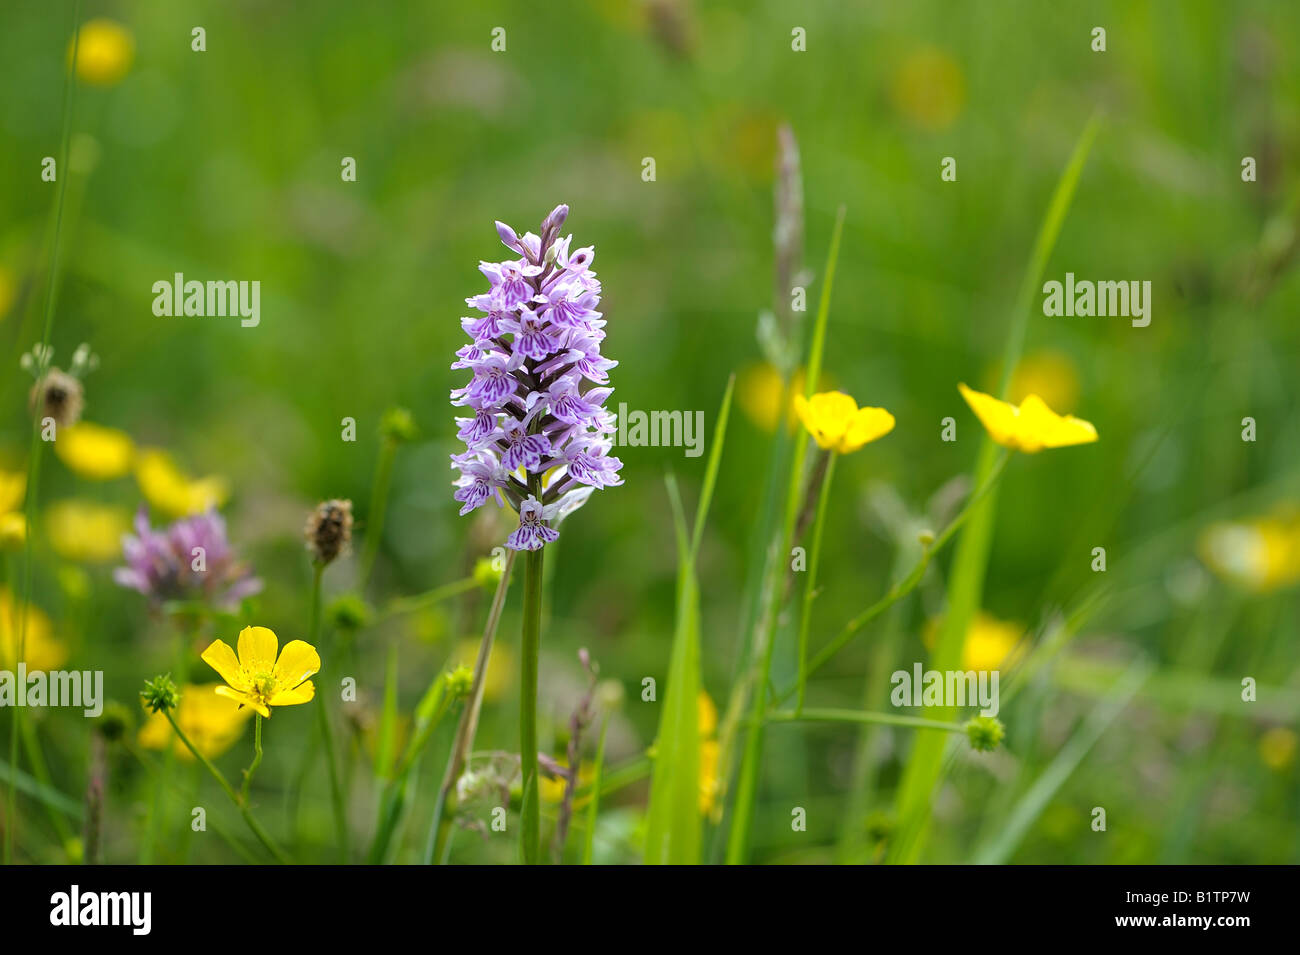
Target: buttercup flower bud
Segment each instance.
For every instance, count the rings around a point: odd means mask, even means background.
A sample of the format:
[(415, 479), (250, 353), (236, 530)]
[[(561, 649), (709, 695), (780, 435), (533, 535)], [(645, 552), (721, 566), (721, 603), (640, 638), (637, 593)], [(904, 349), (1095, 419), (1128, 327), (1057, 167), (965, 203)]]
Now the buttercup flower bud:
[(358, 594), (344, 594), (333, 600), (326, 609), (326, 615), (336, 628), (346, 631), (355, 631), (364, 628), (370, 620), (371, 610), (368, 604)]
[(153, 713), (175, 709), (179, 702), (179, 692), (175, 684), (171, 679), (169, 673), (155, 677), (152, 681), (146, 681), (144, 690), (140, 693), (145, 705)]
[(381, 420), (380, 431), (384, 439), (395, 442), (403, 443), (413, 441), (418, 433), (413, 417), (408, 409), (397, 407), (386, 410)]
[(351, 501), (334, 499), (323, 502), (309, 515), (305, 530), (308, 548), (317, 564), (327, 565), (347, 550), (350, 543), (353, 521)]
[(994, 717), (982, 716), (971, 717), (963, 726), (973, 749), (980, 751), (991, 751), (996, 749), (1003, 740), (1005, 733), (1004, 725)]

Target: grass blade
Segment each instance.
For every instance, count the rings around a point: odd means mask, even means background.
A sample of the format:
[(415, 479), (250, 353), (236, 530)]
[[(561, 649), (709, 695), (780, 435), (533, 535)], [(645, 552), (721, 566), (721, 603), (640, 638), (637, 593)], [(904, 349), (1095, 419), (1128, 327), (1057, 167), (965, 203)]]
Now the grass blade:
[[(991, 543), (997, 495), (995, 488), (973, 511), (964, 530), (956, 552), (947, 592), (947, 607), (929, 666), (932, 670), (955, 670), (960, 662), (967, 629), (980, 605)], [(1004, 354), (1000, 391), (1004, 396), (1023, 349), (1029, 313), (1034, 295), (1061, 230), (1098, 128), (1098, 119), (1094, 116), (1085, 127), (1059, 180), (1041, 224), (1019, 293)], [(898, 791), (897, 804), (899, 826), (888, 855), (891, 862), (915, 862), (919, 854), (929, 818), (931, 796), (942, 773), (946, 737), (932, 732), (921, 732), (917, 737)], [(978, 456), (973, 485), (983, 487), (996, 467), (999, 447), (985, 436)], [(943, 707), (932, 714), (939, 719), (952, 719), (952, 707)]]

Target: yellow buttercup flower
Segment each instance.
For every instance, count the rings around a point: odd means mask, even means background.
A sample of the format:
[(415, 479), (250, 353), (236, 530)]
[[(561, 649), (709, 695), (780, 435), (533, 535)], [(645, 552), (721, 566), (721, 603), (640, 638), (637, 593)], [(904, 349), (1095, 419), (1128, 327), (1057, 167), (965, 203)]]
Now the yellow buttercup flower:
[(56, 553), (69, 560), (89, 562), (102, 562), (122, 557), (122, 537), (130, 531), (130, 514), (123, 508), (80, 500), (63, 500), (50, 505), (46, 513), (45, 527), (51, 546)]
[(1002, 446), (1027, 453), (1036, 453), (1046, 448), (1055, 448), (1098, 441), (1097, 429), (1089, 422), (1069, 415), (1061, 416), (1052, 411), (1042, 399), (1035, 394), (1030, 394), (1017, 406), (959, 384), (959, 390), (992, 439)]
[(23, 513), (13, 512), (0, 514), (0, 549), (18, 548), (26, 541), (26, 521)]
[(1200, 536), (1198, 549), (1203, 560), (1215, 574), (1250, 591), (1265, 593), (1288, 587), (1300, 581), (1300, 516), (1284, 514), (1241, 522), (1221, 522), (1210, 525)]
[(317, 650), (303, 640), (294, 640), (285, 645), (277, 660), (278, 640), (274, 632), (266, 627), (245, 627), (238, 636), (238, 656), (223, 640), (216, 640), (202, 653), (202, 659), (217, 671), (227, 685), (216, 687), (216, 693), (250, 707), (264, 717), (271, 717), (270, 707), (306, 703), (314, 698), (314, 685), (308, 678), (319, 671), (321, 663)]
[[(214, 683), (183, 686), (179, 704), (173, 715), (181, 729), (203, 756), (210, 759), (215, 758), (230, 748), (241, 736), (252, 710), (226, 698), (218, 692), (220, 685)], [(162, 750), (170, 746), (183, 761), (193, 761), (193, 755), (175, 733), (164, 714), (157, 712), (150, 715), (138, 733), (138, 742), (143, 747)]]
[(56, 453), (66, 466), (80, 476), (92, 480), (107, 480), (121, 477), (131, 471), (135, 452), (133, 440), (125, 432), (84, 421), (61, 429), (54, 444)]
[[(25, 609), (26, 624), (23, 656), (29, 671), (59, 669), (69, 656), (66, 646), (53, 635), (51, 621), (40, 609), (28, 602)], [(20, 636), (19, 629), (18, 605), (8, 588), (0, 587), (0, 666), (13, 670), (17, 664), (17, 653)]]
[[(133, 61), (135, 44), (132, 34), (121, 24), (107, 18), (97, 18), (88, 21), (82, 25), (76, 44), (76, 73), (79, 79), (91, 85), (112, 86), (125, 77)], [(74, 44), (70, 42), (68, 56), (72, 56)]]
[(814, 394), (809, 399), (797, 394), (794, 400), (795, 410), (803, 424), (821, 448), (841, 454), (850, 453), (891, 432), (895, 424), (894, 416), (883, 408), (869, 407), (859, 408), (852, 397), (842, 392), (833, 391)]
[(196, 480), (190, 478), (179, 469), (170, 455), (161, 449), (146, 448), (140, 450), (136, 457), (136, 478), (142, 493), (151, 505), (171, 517), (183, 517), (221, 507), (229, 497), (229, 485), (224, 478), (213, 476)]

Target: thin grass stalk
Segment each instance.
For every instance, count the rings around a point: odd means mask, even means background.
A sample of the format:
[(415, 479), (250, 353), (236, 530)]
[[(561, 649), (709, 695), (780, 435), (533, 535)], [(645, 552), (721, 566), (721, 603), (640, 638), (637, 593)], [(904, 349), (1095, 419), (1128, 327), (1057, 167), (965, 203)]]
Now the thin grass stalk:
[[(66, 75), (62, 119), (62, 130), (54, 230), (47, 282), (46, 304), (42, 341), (42, 354), (48, 354), (52, 333), (67, 183), (69, 177), (68, 160), (74, 93), (76, 84), (74, 72), (79, 49), (81, 0), (74, 0), (72, 22), (73, 42)], [(18, 604), (18, 633), (16, 663), (25, 660), (27, 608), (31, 595), (37, 486), (44, 443), (40, 439), (40, 421), (34, 421), (29, 452), (25, 504), (26, 532), (24, 546), (23, 586)], [(12, 777), (8, 786), (2, 861), (7, 865), (13, 862), (14, 834), (17, 823), (16, 789)], [(23, 714), (21, 707), (15, 707), (12, 714), (9, 745), (9, 764), (17, 769), (18, 743)], [(36, 385), (39, 394), (47, 368), (42, 366)]]
[[(757, 672), (749, 687), (751, 720), (740, 768), (726, 855), (727, 864), (740, 864), (747, 860), (763, 746), (763, 722), (784, 580), (785, 559), (789, 552), (802, 498), (803, 474), (808, 442), (806, 435), (795, 440), (780, 540), (765, 586), (763, 608), (752, 649), (758, 660)], [(813, 334), (805, 385), (805, 396), (810, 396), (820, 375), (830, 301), (846, 212), (845, 207), (840, 206), (831, 241)], [(782, 424), (786, 409), (782, 409)]]
[[(929, 665), (934, 670), (953, 670), (959, 665), (968, 627), (979, 607), (990, 551), (996, 507), (995, 491), (975, 508), (959, 541), (948, 583), (946, 609)], [(1030, 311), (1044, 271), (1062, 227), (1099, 125), (1095, 115), (1084, 129), (1059, 180), (1042, 221), (1023, 278), (1004, 351), (1000, 395), (1005, 396), (1023, 349)], [(899, 826), (887, 855), (890, 862), (914, 863), (919, 856), (928, 826), (931, 796), (943, 770), (946, 739), (931, 733), (920, 733), (915, 742), (898, 790), (897, 807)], [(998, 447), (986, 436), (982, 441), (974, 473), (976, 487), (985, 484), (997, 462)], [(939, 716), (951, 716), (952, 707), (939, 708)]]
[(450, 848), (451, 818), (448, 811), (454, 798), (454, 788), (468, 761), (475, 737), (485, 689), (486, 675), (517, 552), (507, 548), (506, 561), (489, 612), (488, 618), (477, 656), (469, 703), (462, 713), (435, 806), (424, 860), (426, 864), (443, 864)]
[(812, 607), (816, 592), (816, 581), (828, 499), (835, 466), (838, 455), (833, 452), (826, 452), (827, 460), (818, 497), (816, 514), (814, 520), (813, 535), (809, 551), (798, 636), (798, 673), (796, 713), (803, 711), (807, 678), (808, 646), (809, 630)]

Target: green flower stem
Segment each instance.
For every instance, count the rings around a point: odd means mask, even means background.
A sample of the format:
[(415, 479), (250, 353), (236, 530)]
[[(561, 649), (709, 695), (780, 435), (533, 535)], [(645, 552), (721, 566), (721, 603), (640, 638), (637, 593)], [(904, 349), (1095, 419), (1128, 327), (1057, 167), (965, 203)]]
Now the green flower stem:
[(398, 615), (426, 609), (447, 599), (475, 589), (479, 582), (471, 575), (417, 595), (395, 600), (389, 603), (380, 616), (379, 620)]
[[(47, 279), (44, 326), (42, 339), (43, 351), (47, 351), (51, 340), (55, 303), (68, 176), (68, 160), (75, 87), (74, 70), (79, 48), (81, 0), (75, 0), (73, 7), (72, 28), (73, 44), (67, 67), (62, 114), (61, 154), (58, 168), (63, 172), (57, 183), (54, 230)], [(40, 438), (40, 425), (38, 421), (33, 424), (26, 489), (25, 512), (26, 530), (24, 548), (25, 555), (21, 598), (17, 603), (18, 631), (16, 663), (25, 659), (27, 610), (31, 592), (36, 494), (44, 443)], [(15, 783), (11, 776), (8, 787), (2, 862), (7, 865), (13, 862), (14, 833), (17, 823)], [(15, 707), (12, 714), (9, 747), (9, 763), (16, 771), (20, 730), (23, 714), (22, 707)], [(39, 388), (46, 372), (42, 369), (37, 383)]]
[[(767, 696), (786, 567), (801, 501), (808, 439), (802, 435), (794, 443), (780, 540), (764, 586), (762, 609), (751, 650), (759, 664), (748, 676), (752, 722), (746, 738), (739, 774), (726, 855), (727, 864), (742, 864), (747, 861), (763, 746), (763, 717), (767, 707)], [(805, 385), (805, 396), (812, 395), (820, 374), (831, 295), (846, 211), (842, 205), (838, 212), (828, 257), (810, 349)], [(785, 408), (777, 427), (784, 427)]]
[(248, 805), (252, 778), (255, 772), (259, 767), (263, 757), (262, 736), (262, 722), (263, 718), (259, 712), (255, 717), (255, 753), (253, 761), (244, 772), (244, 780), (241, 795), (241, 804)]
[(887, 713), (829, 708), (825, 709), (809, 708), (802, 711), (779, 711), (768, 713), (767, 722), (820, 722), (887, 725), (961, 733), (965, 731), (963, 724), (950, 721), (944, 721)]
[[(291, 864), (291, 860), (280, 849), (253, 815), (245, 797), (242, 800), (224, 776), (194, 745), (178, 725), (170, 710), (164, 709), (162, 711), (178, 737), (196, 758), (217, 781), (230, 799), (240, 811), (251, 831), (278, 862), (282, 864)], [(256, 718), (256, 741), (257, 755), (253, 764), (247, 772), (245, 788), (247, 788), (247, 780), (261, 759), (261, 745), (260, 740), (261, 718), (259, 714)]]
[(359, 592), (364, 594), (377, 557), (385, 518), (393, 468), (398, 442), (386, 436), (382, 441), (373, 483), (371, 512), (367, 524), (357, 587)]
[(520, 751), (523, 800), (521, 811), (522, 856), (525, 864), (533, 865), (540, 863), (540, 805), (539, 801), (536, 715), (543, 562), (543, 547), (527, 552), (525, 563), (523, 619), (521, 640)]
[[(327, 769), (330, 784), (331, 798), (340, 853), (346, 862), (349, 854), (346, 798), (343, 790), (327, 701), (330, 695), (322, 692), (317, 697), (316, 713), (319, 732), (325, 748)], [(313, 566), (313, 576), (310, 613), (309, 641), (314, 647), (319, 645), (321, 622), (322, 584), (324, 565), (315, 562)]]
[[(971, 497), (963, 508), (925, 550), (911, 571), (882, 597), (856, 617), (849, 621), (837, 636), (829, 644), (816, 654), (808, 665), (803, 679), (810, 677), (846, 645), (864, 626), (911, 592), (920, 582), (932, 558), (949, 542), (979, 504), (999, 480), (1011, 453), (1004, 450), (996, 462), (989, 477)], [(798, 683), (776, 694), (775, 703), (783, 702), (800, 689)]]
[(475, 665), (474, 675), (468, 703), (462, 713), (435, 806), (424, 860), (426, 864), (444, 864), (450, 846), (451, 816), (447, 811), (453, 807), (455, 785), (462, 773), (472, 750), (485, 687), (486, 675), (498, 625), (503, 609), (517, 552), (508, 548), (506, 562), (493, 599)]
[(832, 451), (827, 453), (827, 459), (817, 503), (817, 508), (809, 553), (798, 638), (798, 675), (796, 713), (803, 712), (807, 675), (808, 639), (812, 605), (816, 594), (816, 580), (829, 491), (838, 454)]

